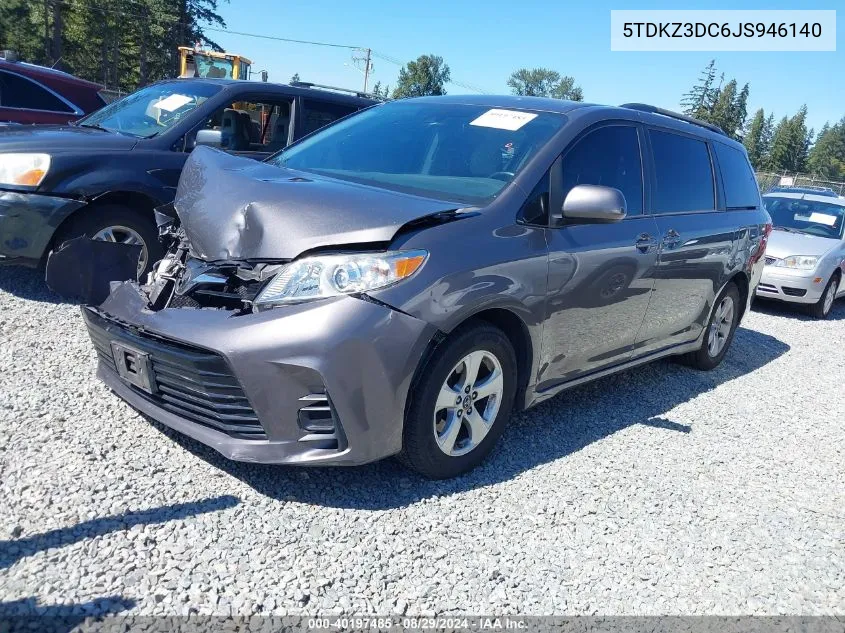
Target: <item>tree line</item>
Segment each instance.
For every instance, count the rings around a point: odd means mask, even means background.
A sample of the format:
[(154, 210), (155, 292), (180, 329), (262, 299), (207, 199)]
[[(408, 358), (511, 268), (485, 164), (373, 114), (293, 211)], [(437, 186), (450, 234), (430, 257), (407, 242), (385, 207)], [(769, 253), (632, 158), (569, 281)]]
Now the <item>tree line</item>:
[(226, 27), (223, 19), (217, 12), (219, 0), (75, 0), (1, 0), (0, 5), (0, 49), (15, 50), (23, 60), (60, 69), (115, 90), (130, 91), (153, 81), (179, 75), (177, 46), (191, 46), (198, 41), (204, 41), (210, 47), (221, 50), (206, 34), (203, 25), (215, 28)]
[(782, 116), (777, 122), (773, 112), (760, 108), (749, 118), (746, 109), (751, 86), (746, 82), (739, 90), (736, 78), (725, 82), (725, 76), (716, 70), (715, 60), (711, 60), (693, 87), (681, 99), (683, 113), (721, 127), (728, 135), (744, 144), (754, 169), (778, 172), (807, 173), (822, 179), (838, 181), (845, 180), (845, 116), (834, 124), (826, 123), (816, 136), (814, 129), (806, 127), (807, 106), (803, 105), (795, 114)]

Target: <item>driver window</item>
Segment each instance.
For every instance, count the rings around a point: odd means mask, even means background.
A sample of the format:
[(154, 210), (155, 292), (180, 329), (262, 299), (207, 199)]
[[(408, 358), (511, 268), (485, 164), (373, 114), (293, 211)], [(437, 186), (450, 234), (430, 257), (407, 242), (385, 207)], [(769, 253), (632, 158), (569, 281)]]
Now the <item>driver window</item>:
[(563, 198), (574, 187), (581, 184), (600, 185), (616, 188), (622, 192), (626, 199), (628, 216), (642, 214), (643, 193), (642, 168), (637, 130), (635, 127), (620, 125), (608, 125), (597, 129), (589, 133), (577, 142), (563, 157)]
[(291, 129), (292, 102), (288, 100), (275, 101), (263, 100), (261, 101), (242, 101), (234, 102), (218, 110), (209, 118), (201, 129), (219, 130), (221, 134), (222, 149), (235, 152), (253, 152), (272, 153), (287, 147)]

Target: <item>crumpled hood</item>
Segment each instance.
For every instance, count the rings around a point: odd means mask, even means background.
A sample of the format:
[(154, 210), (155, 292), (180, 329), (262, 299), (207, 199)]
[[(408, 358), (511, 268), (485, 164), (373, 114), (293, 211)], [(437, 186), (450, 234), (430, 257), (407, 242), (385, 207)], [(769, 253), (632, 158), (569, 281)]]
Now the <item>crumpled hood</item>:
[(790, 256), (796, 255), (821, 256), (839, 244), (840, 240), (798, 233), (792, 233), (775, 229), (769, 236), (765, 255), (780, 259)]
[(137, 139), (127, 136), (102, 130), (69, 125), (62, 126), (46, 125), (12, 125), (0, 127), (0, 152), (65, 152), (94, 153), (103, 151), (130, 150), (137, 144)]
[(462, 207), (461, 203), (424, 198), (277, 167), (202, 146), (193, 151), (183, 170), (174, 202), (174, 206), (190, 243), (192, 256), (208, 261), (233, 260), (268, 260), (291, 259), (306, 251), (319, 247), (374, 242), (389, 242), (404, 224), (429, 215)]

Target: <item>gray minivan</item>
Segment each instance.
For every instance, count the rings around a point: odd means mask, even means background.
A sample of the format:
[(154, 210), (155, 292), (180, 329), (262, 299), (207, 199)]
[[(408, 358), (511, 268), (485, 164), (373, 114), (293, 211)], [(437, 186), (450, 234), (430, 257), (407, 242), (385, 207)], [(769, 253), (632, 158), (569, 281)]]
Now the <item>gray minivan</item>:
[(760, 278), (770, 223), (743, 147), (712, 126), (673, 113), (637, 104), (613, 107), (538, 98), (479, 96), (449, 96), (395, 101), (364, 110), (311, 135), (260, 163), (207, 148), (197, 148), (186, 163), (173, 207), (158, 214), (169, 250), (144, 283), (114, 283), (105, 302), (82, 310), (99, 357), (98, 375), (120, 396), (142, 412), (236, 460), (293, 464), (361, 464), (393, 455), (429, 478), (451, 477), (472, 469), (490, 452), (514, 409), (525, 409), (569, 387), (661, 357), (676, 355), (698, 369), (712, 369), (722, 361)]

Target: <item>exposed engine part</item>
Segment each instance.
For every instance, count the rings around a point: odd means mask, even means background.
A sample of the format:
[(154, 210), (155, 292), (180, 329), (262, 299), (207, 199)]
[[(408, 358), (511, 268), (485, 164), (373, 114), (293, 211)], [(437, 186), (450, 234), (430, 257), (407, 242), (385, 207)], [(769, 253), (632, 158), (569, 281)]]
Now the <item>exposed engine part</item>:
[(192, 257), (189, 252), (190, 246), (183, 230), (170, 224), (161, 224), (160, 229), (162, 236), (169, 236), (173, 243), (166, 256), (158, 262), (149, 275), (147, 283), (142, 288), (149, 298), (150, 308), (155, 311), (167, 308), (225, 309), (240, 312), (251, 310), (252, 302), (265, 282), (277, 272), (284, 262), (250, 262), (246, 261), (208, 262)]

